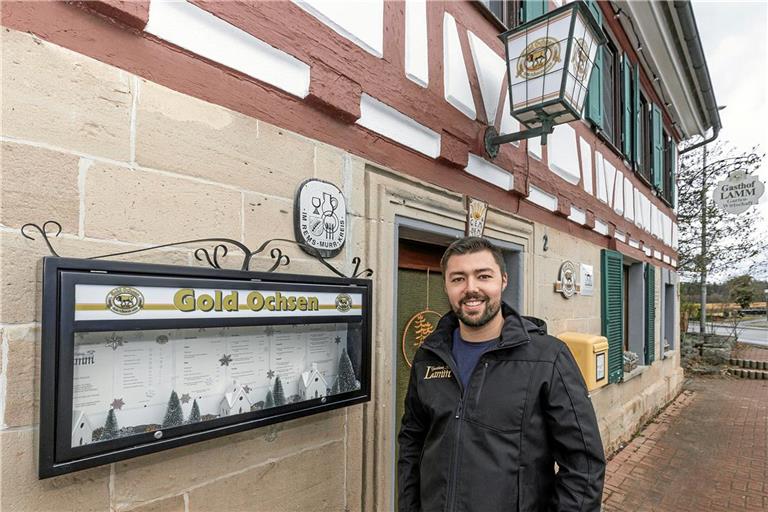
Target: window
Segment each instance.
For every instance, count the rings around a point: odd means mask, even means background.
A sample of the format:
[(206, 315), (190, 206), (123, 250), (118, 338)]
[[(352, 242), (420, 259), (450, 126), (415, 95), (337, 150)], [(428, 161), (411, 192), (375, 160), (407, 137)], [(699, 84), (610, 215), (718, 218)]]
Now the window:
[[(517, 26), (524, 19), (522, 0), (481, 0), (480, 3), (500, 22), (509, 29)], [(544, 4), (544, 2), (539, 2), (529, 2), (532, 4)], [(543, 10), (538, 15), (544, 14)]]
[(644, 94), (642, 92), (638, 95), (640, 99), (639, 104), (640, 108), (636, 115), (636, 120), (638, 132), (637, 143), (638, 147), (637, 152), (636, 171), (649, 185), (651, 182), (651, 160), (652, 156), (651, 145), (651, 125), (649, 111), (649, 104)]
[(675, 194), (676, 184), (675, 180), (676, 170), (676, 145), (673, 139), (664, 130), (663, 137), (664, 141), (663, 154), (663, 181), (662, 198), (670, 205), (674, 207), (675, 203)]

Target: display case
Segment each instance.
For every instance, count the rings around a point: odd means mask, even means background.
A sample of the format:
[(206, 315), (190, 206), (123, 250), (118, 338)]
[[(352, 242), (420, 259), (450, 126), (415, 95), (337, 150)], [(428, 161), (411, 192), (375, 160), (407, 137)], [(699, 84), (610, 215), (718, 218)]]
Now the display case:
[(46, 258), (44, 264), (39, 475), (43, 478), (370, 400), (370, 323), (371, 281), (365, 280), (55, 258)]

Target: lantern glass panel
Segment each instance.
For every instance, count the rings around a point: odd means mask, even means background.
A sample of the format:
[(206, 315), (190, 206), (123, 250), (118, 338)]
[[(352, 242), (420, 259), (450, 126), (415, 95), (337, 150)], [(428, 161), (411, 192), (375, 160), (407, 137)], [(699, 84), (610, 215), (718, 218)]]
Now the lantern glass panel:
[(541, 123), (536, 113), (556, 115), (558, 120), (568, 118), (568, 123), (580, 116), (571, 114), (560, 116), (561, 112), (571, 110), (578, 113), (582, 112), (596, 53), (604, 39), (586, 7), (580, 2), (575, 2), (549, 13), (539, 20), (502, 35), (507, 50), (510, 103), (511, 114), (530, 129)]

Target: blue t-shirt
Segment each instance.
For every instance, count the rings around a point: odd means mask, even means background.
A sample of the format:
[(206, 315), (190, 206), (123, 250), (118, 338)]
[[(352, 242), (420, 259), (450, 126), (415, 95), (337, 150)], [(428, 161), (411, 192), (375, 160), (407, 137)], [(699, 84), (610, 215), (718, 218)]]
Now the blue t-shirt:
[(456, 328), (453, 335), (453, 344), (452, 353), (458, 367), (459, 377), (465, 390), (467, 388), (470, 377), (480, 357), (485, 351), (498, 343), (499, 338), (495, 338), (491, 340), (483, 342), (468, 342), (462, 339), (460, 335), (460, 329)]

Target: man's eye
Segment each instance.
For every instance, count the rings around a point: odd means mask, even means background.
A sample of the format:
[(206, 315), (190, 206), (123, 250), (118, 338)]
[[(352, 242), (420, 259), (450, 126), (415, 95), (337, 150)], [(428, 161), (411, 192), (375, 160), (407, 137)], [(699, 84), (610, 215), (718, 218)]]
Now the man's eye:
[(456, 283), (461, 281), (464, 279), (461, 277), (456, 277), (452, 279), (451, 282)]
[(480, 276), (479, 275), (480, 279), (481, 279), (488, 280), (486, 279), (490, 279), (493, 277), (490, 275), (484, 274)]

